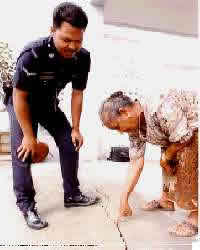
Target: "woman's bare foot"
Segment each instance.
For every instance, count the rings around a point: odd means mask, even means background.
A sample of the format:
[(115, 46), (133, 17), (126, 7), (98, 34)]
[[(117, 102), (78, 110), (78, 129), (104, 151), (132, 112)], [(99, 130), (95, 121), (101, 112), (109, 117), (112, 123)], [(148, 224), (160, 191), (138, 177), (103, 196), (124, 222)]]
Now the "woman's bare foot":
[(190, 237), (196, 235), (198, 232), (198, 211), (194, 211), (192, 212), (191, 212), (186, 220), (181, 223), (174, 225), (168, 228), (168, 232), (173, 235), (179, 237)]
[(188, 215), (188, 219), (187, 217), (186, 221), (187, 222), (193, 225), (198, 227), (198, 211), (193, 211)]
[(172, 226), (171, 225), (168, 229), (168, 232), (172, 235), (178, 237), (190, 237), (195, 236), (198, 232), (198, 227), (193, 225), (186, 221), (181, 222), (183, 223), (176, 224)]
[(174, 208), (174, 203), (170, 201), (166, 200), (165, 200), (159, 199), (161, 200), (153, 200), (151, 201), (146, 203), (142, 208), (142, 210), (148, 211), (159, 210), (157, 209), (167, 211), (172, 211), (176, 210)]

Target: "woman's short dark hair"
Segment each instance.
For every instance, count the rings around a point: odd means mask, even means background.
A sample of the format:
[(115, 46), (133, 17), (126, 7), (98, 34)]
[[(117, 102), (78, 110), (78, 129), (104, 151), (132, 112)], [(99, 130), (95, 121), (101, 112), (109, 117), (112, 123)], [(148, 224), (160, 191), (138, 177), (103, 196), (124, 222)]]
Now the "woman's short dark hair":
[(55, 8), (53, 12), (53, 25), (55, 28), (59, 28), (61, 26), (62, 22), (66, 22), (77, 28), (84, 29), (86, 29), (88, 22), (88, 18), (86, 14), (81, 7), (70, 2), (64, 2), (55, 7)]

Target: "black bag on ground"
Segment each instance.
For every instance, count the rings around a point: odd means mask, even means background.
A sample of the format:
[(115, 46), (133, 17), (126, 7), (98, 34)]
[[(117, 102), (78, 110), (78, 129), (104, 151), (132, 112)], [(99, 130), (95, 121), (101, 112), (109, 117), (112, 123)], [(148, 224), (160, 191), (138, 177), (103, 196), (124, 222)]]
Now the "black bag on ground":
[(121, 147), (117, 146), (119, 147), (111, 147), (111, 151), (109, 157), (106, 159), (108, 160), (116, 162), (128, 162), (130, 161), (129, 154), (129, 147)]

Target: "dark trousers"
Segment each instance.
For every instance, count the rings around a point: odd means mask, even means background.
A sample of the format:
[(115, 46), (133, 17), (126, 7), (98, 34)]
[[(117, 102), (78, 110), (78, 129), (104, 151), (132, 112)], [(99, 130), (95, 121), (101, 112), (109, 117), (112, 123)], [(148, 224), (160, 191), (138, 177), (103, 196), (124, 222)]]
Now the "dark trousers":
[[(61, 170), (63, 181), (64, 193), (65, 197), (80, 194), (79, 186), (79, 182), (77, 176), (78, 171), (79, 155), (75, 150), (71, 137), (71, 127), (64, 113), (57, 107), (57, 111), (51, 110), (39, 109), (31, 111), (32, 125), (35, 135), (37, 135), (38, 123), (42, 125), (50, 134), (54, 139), (59, 150)], [(23, 137), (22, 130), (16, 118), (13, 106), (10, 102), (7, 106), (7, 110), (9, 114), (10, 125), (11, 131), (11, 144), (12, 158), (13, 180), (13, 187), (17, 200), (17, 204), (19, 208), (22, 212), (26, 212), (27, 209), (35, 203), (34, 196), (35, 198), (35, 191), (33, 183), (30, 165), (32, 163), (29, 161), (24, 162), (18, 158), (17, 153), (17, 149), (21, 144)]]

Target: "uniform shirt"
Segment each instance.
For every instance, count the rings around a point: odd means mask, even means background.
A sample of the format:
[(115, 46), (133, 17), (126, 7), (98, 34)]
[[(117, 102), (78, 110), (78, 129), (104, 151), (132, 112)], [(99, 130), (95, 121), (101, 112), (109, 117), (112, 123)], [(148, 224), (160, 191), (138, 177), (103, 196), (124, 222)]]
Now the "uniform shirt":
[(17, 61), (16, 67), (16, 71), (13, 80), (13, 87), (29, 92), (29, 102), (35, 105), (38, 104), (49, 105), (53, 104), (59, 93), (66, 85), (67, 83), (72, 82), (72, 89), (83, 90), (86, 88), (91, 61), (90, 54), (87, 50), (83, 48), (74, 56), (70, 59), (66, 59), (60, 56), (55, 47), (52, 36), (43, 38), (28, 44), (23, 50), (20, 55)]
[(157, 97), (156, 95), (151, 96), (147, 96), (136, 93), (135, 97), (140, 103), (144, 109), (144, 113), (146, 124), (146, 133), (139, 129), (136, 131), (132, 131), (129, 135), (130, 144), (130, 148), (129, 152), (131, 160), (135, 160), (145, 155), (145, 148), (146, 142), (164, 147), (166, 147), (171, 143), (183, 143), (187, 141), (192, 137), (193, 133), (198, 127), (198, 105), (197, 94), (191, 91), (178, 90), (174, 89), (171, 89), (164, 93), (160, 93)]

